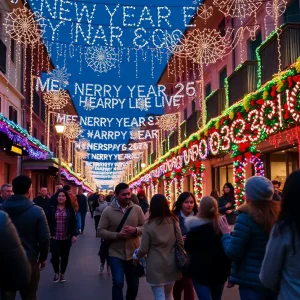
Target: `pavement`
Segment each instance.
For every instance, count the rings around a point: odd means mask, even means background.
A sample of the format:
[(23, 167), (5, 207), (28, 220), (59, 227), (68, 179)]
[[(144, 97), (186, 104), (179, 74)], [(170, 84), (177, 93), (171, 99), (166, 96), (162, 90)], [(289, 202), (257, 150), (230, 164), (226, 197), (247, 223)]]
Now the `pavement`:
[[(58, 283), (54, 284), (52, 281), (54, 273), (49, 260), (45, 270), (41, 272), (41, 279), (39, 284), (38, 299), (43, 300), (97, 300), (101, 299), (106, 300), (111, 300), (111, 292), (112, 282), (110, 274), (104, 273), (101, 275), (98, 274), (99, 261), (98, 252), (100, 243), (100, 239), (95, 237), (94, 224), (92, 219), (87, 215), (85, 234), (79, 235), (77, 242), (71, 248), (69, 263), (66, 273), (66, 277), (67, 281), (64, 283)], [(153, 300), (153, 296), (150, 288), (144, 277), (140, 281), (140, 286), (137, 300)], [(225, 288), (222, 300), (239, 300), (237, 287), (230, 289)], [(18, 295), (17, 299), (20, 299)]]

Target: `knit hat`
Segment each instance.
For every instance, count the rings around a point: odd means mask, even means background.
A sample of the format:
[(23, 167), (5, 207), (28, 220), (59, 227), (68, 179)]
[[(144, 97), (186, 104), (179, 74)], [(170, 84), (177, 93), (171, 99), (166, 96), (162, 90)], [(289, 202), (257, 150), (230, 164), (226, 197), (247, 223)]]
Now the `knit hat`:
[(262, 176), (253, 176), (247, 180), (245, 187), (246, 199), (254, 201), (271, 201), (274, 193), (273, 185), (271, 181), (268, 179)]

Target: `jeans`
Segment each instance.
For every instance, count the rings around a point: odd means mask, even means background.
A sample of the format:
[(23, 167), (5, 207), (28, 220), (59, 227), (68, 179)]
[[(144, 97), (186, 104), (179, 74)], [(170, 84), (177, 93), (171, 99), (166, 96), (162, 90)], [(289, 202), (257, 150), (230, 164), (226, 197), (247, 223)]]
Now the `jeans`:
[[(29, 282), (28, 285), (23, 288), (20, 289), (20, 293), (22, 300), (37, 300), (37, 295), (38, 285), (40, 278), (40, 272), (38, 263), (34, 260), (30, 260), (29, 262), (31, 266), (31, 277)], [(1, 290), (2, 294), (0, 295), (0, 299), (7, 300), (14, 300), (16, 297), (16, 290)]]
[(243, 300), (276, 300), (278, 296), (271, 292), (267, 292), (259, 291), (252, 289), (248, 287), (243, 286), (239, 286), (240, 299)]
[(55, 274), (65, 274), (66, 269), (68, 264), (69, 254), (71, 246), (71, 239), (65, 240), (59, 240), (51, 239), (51, 245), (50, 250), (52, 254), (51, 263), (52, 263)]
[(156, 286), (151, 286), (154, 297), (154, 300), (173, 300), (173, 288), (174, 284), (168, 284), (170, 285)]
[(137, 296), (138, 292), (139, 284), (139, 277), (132, 274), (132, 260), (126, 261), (119, 258), (109, 256), (109, 265), (110, 265), (113, 282), (112, 293), (112, 300), (124, 300), (123, 294), (124, 278), (124, 274), (126, 278), (127, 286), (126, 300), (135, 300)]
[(81, 218), (81, 227), (82, 233), (84, 230), (85, 226), (86, 214), (88, 213), (84, 212), (80, 212)]
[(99, 215), (95, 215), (97, 216), (94, 216), (95, 227), (96, 233), (97, 235), (97, 231), (100, 220), (100, 216)]
[(182, 298), (182, 291), (184, 294), (184, 300), (193, 300), (195, 299), (193, 283), (191, 278), (183, 276), (180, 280), (176, 281), (174, 286), (173, 293), (174, 300), (181, 300)]
[(76, 211), (77, 223), (77, 229), (80, 230), (81, 230), (82, 225), (81, 222), (81, 215), (79, 211), (77, 213)]
[(193, 284), (197, 295), (199, 299), (204, 300), (221, 300), (222, 298), (223, 291), (224, 287), (224, 284), (220, 284), (211, 286), (206, 286), (199, 283), (193, 280)]

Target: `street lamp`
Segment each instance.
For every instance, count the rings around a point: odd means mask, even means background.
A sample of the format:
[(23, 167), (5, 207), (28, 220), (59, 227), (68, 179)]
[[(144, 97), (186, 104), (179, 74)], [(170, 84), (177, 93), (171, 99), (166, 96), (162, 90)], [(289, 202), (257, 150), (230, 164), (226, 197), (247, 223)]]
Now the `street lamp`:
[(146, 164), (145, 163), (141, 163), (141, 168), (145, 168), (146, 166)]
[(64, 132), (65, 128), (65, 125), (61, 123), (58, 123), (54, 125), (56, 132), (59, 137), (59, 147), (58, 164), (59, 164), (58, 169), (58, 183), (62, 182), (61, 181), (61, 172), (62, 154), (62, 136)]

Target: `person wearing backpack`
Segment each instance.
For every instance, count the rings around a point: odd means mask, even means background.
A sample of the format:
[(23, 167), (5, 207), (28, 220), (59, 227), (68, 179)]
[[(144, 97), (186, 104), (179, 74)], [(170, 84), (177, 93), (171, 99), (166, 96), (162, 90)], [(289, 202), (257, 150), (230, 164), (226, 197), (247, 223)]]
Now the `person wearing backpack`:
[(127, 289), (126, 300), (135, 300), (138, 294), (139, 282), (139, 278), (133, 271), (133, 254), (135, 249), (139, 248), (140, 241), (139, 237), (142, 233), (142, 229), (145, 219), (144, 214), (140, 206), (136, 205), (131, 202), (131, 192), (129, 186), (125, 183), (119, 183), (115, 189), (115, 198), (109, 206), (102, 213), (98, 229), (98, 233), (100, 237), (109, 243), (108, 258), (113, 280), (112, 295), (112, 300), (123, 300), (124, 275), (126, 277), (127, 285)]

